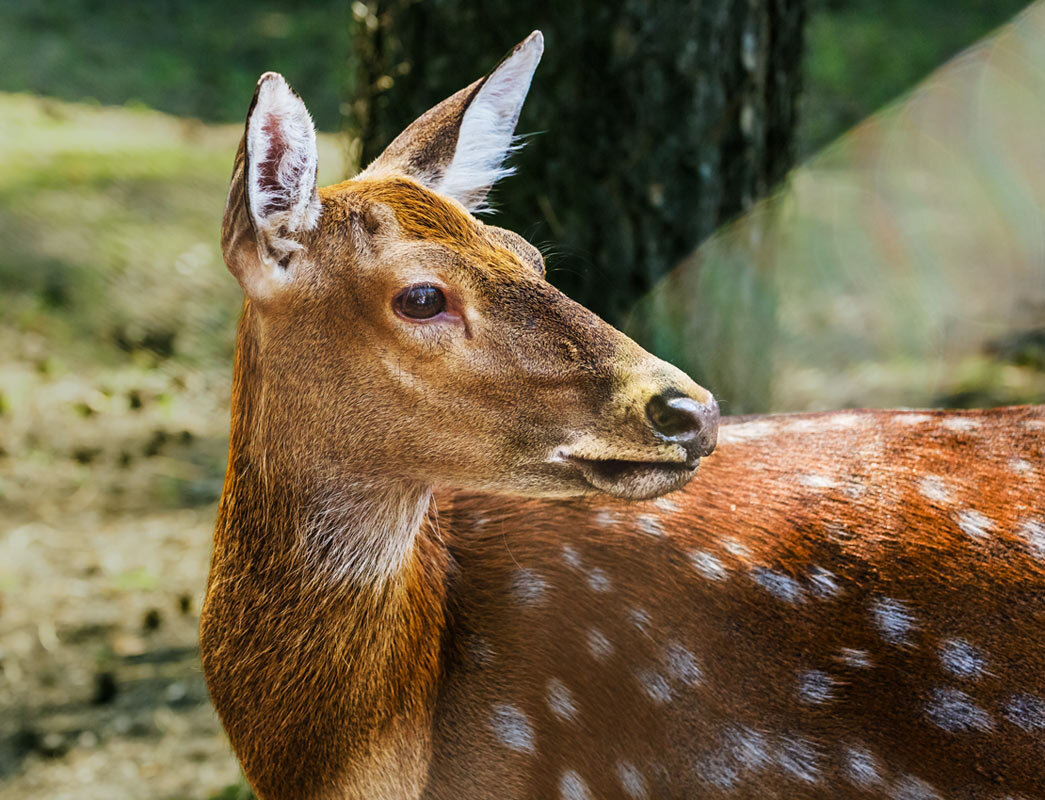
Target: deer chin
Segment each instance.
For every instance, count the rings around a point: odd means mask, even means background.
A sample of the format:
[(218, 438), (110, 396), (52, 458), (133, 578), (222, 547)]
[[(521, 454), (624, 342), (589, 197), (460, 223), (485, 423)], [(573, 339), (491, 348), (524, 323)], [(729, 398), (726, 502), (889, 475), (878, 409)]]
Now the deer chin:
[(617, 498), (628, 500), (644, 500), (654, 498), (680, 489), (695, 476), (700, 460), (690, 463), (679, 461), (646, 461), (611, 459), (596, 459), (567, 455), (563, 460), (574, 468), (588, 485), (597, 490)]

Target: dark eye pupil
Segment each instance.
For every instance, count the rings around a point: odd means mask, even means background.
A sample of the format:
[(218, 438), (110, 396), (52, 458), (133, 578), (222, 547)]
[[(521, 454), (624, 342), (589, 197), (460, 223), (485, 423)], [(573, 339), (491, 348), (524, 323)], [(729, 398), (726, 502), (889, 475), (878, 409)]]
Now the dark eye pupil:
[(400, 306), (402, 313), (409, 317), (417, 319), (425, 319), (433, 317), (445, 310), (445, 299), (441, 290), (432, 285), (424, 284), (411, 287), (401, 298)]

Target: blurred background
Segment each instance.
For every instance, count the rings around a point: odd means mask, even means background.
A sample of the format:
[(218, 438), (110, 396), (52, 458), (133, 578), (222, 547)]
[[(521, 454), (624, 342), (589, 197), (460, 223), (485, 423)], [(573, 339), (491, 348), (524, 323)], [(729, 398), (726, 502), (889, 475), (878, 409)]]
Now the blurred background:
[(982, 406), (1045, 401), (1045, 4), (1005, 0), (578, 0), (574, 3), (437, 0), (278, 2), (159, 0), (145, 4), (66, 0), (37, 4), (0, 0), (0, 776), (0, 798), (248, 798), (208, 699), (196, 649), (198, 616), (225, 459), (233, 336), (241, 294), (222, 263), (217, 238), (233, 155), (258, 74), (281, 70), (303, 96), (320, 128), (320, 179), (327, 184), (348, 177), (424, 109), (477, 78), (533, 28), (544, 29), (547, 51), (519, 125), (527, 144), (514, 160), (519, 172), (495, 191), (496, 222), (524, 234), (546, 253), (551, 281), (714, 389), (728, 414), (857, 406)]

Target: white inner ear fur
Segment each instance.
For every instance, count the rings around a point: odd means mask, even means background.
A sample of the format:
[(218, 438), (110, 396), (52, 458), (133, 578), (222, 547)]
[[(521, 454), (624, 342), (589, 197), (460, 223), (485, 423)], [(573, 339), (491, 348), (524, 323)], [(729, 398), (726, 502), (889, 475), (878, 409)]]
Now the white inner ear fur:
[(499, 180), (513, 173), (515, 169), (501, 166), (513, 148), (513, 133), (534, 73), (543, 52), (543, 36), (536, 31), (488, 77), (466, 110), (460, 127), (453, 159), (435, 189), (459, 201), (472, 213), (487, 210), (485, 201), (488, 190)]
[(304, 104), (280, 75), (271, 72), (261, 76), (257, 101), (248, 123), (247, 137), (248, 179), (248, 205), (259, 239), (258, 245), (261, 258), (270, 263), (277, 262), (302, 246), (284, 234), (310, 230), (318, 223), (321, 207), (316, 188), (317, 150), (313, 122)]

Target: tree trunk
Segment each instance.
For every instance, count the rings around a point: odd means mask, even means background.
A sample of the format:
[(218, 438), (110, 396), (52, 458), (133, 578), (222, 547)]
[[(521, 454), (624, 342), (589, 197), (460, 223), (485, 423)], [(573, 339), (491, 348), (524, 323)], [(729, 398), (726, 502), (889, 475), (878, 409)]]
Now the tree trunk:
[[(636, 302), (723, 223), (745, 212), (785, 174), (793, 159), (796, 98), (800, 75), (805, 0), (639, 0), (512, 3), (500, 0), (477, 3), (460, 0), (373, 0), (353, 6), (361, 65), (353, 121), (365, 165), (414, 117), (442, 98), (471, 82), (533, 28), (543, 29), (547, 47), (519, 125), (520, 132), (539, 132), (514, 159), (518, 172), (495, 192), (496, 224), (516, 230), (547, 252), (550, 281), (613, 323), (623, 326)], [(697, 372), (697, 380), (710, 378), (671, 335), (663, 336), (659, 320), (632, 320), (631, 331), (646, 344)], [(768, 403), (768, 371), (737, 388), (746, 399), (733, 409), (753, 409)], [(741, 314), (743, 309), (723, 308), (714, 313)], [(771, 313), (757, 325), (771, 326)], [(767, 304), (763, 297), (758, 303), (765, 317)]]

